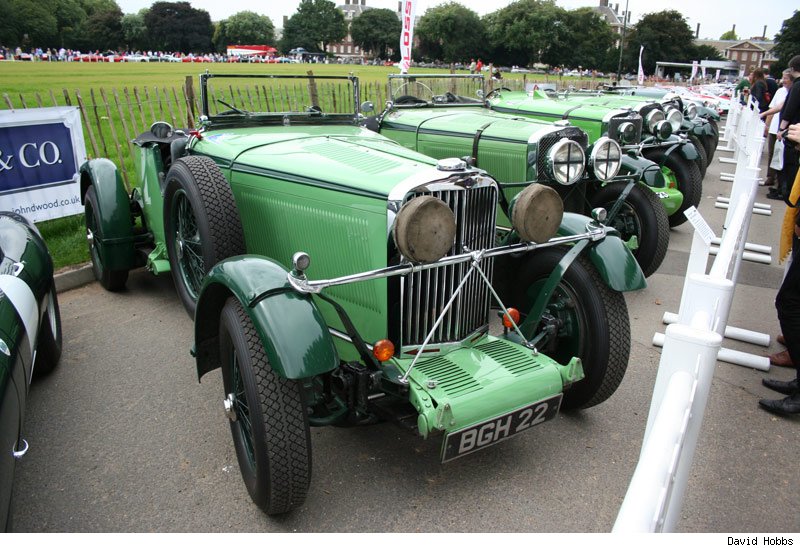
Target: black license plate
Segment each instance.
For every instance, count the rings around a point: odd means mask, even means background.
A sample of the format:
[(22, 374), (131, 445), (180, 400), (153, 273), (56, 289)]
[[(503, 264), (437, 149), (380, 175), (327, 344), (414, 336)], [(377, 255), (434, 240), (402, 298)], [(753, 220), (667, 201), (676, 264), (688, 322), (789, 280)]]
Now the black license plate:
[(555, 417), (558, 412), (562, 398), (562, 393), (558, 395), (530, 404), (516, 410), (446, 435), (443, 446), (442, 459), (443, 463), (474, 452), (504, 440)]

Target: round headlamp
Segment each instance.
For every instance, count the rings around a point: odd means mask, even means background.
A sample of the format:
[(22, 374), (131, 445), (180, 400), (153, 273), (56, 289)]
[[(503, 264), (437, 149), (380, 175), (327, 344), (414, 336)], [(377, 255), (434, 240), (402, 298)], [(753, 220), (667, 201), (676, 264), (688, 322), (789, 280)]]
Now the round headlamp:
[(552, 146), (548, 154), (548, 166), (550, 174), (557, 183), (564, 185), (570, 185), (575, 183), (582, 177), (585, 170), (585, 154), (583, 149), (577, 142), (563, 138)]
[(605, 182), (615, 177), (619, 171), (621, 166), (622, 154), (621, 148), (617, 142), (604, 136), (596, 142), (593, 147), (590, 156), (589, 163), (596, 178), (601, 181)]
[(513, 199), (510, 205), (510, 216), (512, 225), (522, 240), (527, 242), (544, 243), (557, 234), (563, 217), (564, 210), (563, 201), (557, 192), (551, 187), (537, 183), (528, 186)]
[(666, 118), (672, 128), (672, 132), (677, 132), (680, 128), (683, 121), (683, 115), (678, 109), (674, 108), (667, 109)]
[(656, 124), (654, 134), (658, 140), (665, 140), (669, 138), (672, 134), (672, 127), (670, 123), (666, 120), (662, 120)]
[(434, 262), (445, 256), (454, 245), (456, 232), (456, 223), (454, 214), (444, 201), (431, 195), (422, 195), (414, 198), (405, 203), (397, 214), (393, 229), (394, 240), (398, 249), (405, 258), (415, 263), (425, 263)]
[(618, 136), (620, 140), (623, 144), (633, 144), (636, 138), (636, 127), (633, 123), (629, 122), (623, 122), (618, 128)]
[(656, 132), (656, 125), (660, 122), (665, 120), (665, 116), (663, 112), (659, 110), (654, 110), (647, 114), (645, 120), (645, 124), (650, 133), (655, 134)]
[(685, 115), (691, 119), (696, 117), (697, 115), (697, 109), (696, 105), (691, 103), (687, 103), (684, 110), (685, 110)]

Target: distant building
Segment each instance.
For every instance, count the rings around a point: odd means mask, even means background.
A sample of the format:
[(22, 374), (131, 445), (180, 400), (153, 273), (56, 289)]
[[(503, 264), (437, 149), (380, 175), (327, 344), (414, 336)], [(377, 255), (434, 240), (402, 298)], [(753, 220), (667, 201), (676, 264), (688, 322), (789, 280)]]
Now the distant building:
[(717, 49), (725, 59), (735, 63), (740, 71), (742, 71), (746, 74), (757, 68), (763, 68), (768, 69), (770, 64), (777, 60), (772, 51), (775, 45), (774, 41), (764, 40), (762, 36), (744, 40), (694, 40), (695, 45), (709, 45)]
[(625, 11), (619, 12), (619, 3), (611, 5), (608, 0), (599, 0), (599, 6), (592, 8), (595, 11), (610, 25), (612, 31), (618, 35), (622, 34), (623, 28), (626, 24), (626, 17), (627, 19), (627, 25), (630, 25), (630, 12), (626, 13)]
[(335, 44), (328, 45), (326, 51), (337, 57), (351, 58), (356, 57), (363, 59), (364, 55), (360, 47), (354, 43), (350, 34), (350, 26), (353, 20), (365, 11), (374, 8), (366, 6), (366, 0), (345, 0), (345, 4), (336, 6), (342, 12), (348, 27), (348, 34), (342, 42)]

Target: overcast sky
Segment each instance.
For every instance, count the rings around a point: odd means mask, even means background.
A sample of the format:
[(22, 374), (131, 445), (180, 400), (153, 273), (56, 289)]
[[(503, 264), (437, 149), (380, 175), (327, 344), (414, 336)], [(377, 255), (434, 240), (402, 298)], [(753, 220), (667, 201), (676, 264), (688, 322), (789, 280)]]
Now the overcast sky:
[[(716, 39), (735, 24), (737, 35), (744, 38), (761, 35), (765, 24), (767, 28), (767, 35), (770, 39), (779, 31), (783, 21), (791, 16), (799, 6), (798, 0), (671, 0), (629, 0), (629, 6), (633, 22), (646, 13), (675, 9), (684, 15), (693, 31), (700, 22), (700, 37)], [(283, 16), (292, 16), (299, 4), (299, 0), (269, 0), (258, 2), (250, 0), (190, 0), (191, 6), (208, 11), (215, 22), (241, 11), (248, 10), (269, 16), (277, 28), (282, 26)], [(508, 5), (512, 0), (458, 0), (461, 4), (483, 15)], [(133, 13), (152, 4), (154, 0), (117, 0), (124, 13)], [(567, 9), (599, 5), (599, 0), (557, 0), (557, 4)], [(397, 10), (397, 0), (366, 0), (367, 6)], [(447, 0), (417, 0), (417, 15), (422, 15), (427, 8), (442, 4)], [(615, 0), (610, 3), (620, 3), (619, 12), (624, 11), (625, 0)], [(333, 0), (338, 4), (343, 4), (345, 0)]]

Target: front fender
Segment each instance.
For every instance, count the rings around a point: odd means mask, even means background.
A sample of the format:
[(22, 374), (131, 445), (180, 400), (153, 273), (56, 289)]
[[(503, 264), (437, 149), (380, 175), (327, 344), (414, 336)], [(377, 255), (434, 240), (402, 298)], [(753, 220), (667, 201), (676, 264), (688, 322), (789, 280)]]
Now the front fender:
[[(645, 288), (647, 285), (645, 277), (634, 257), (622, 241), (617, 232), (612, 230), (605, 238), (591, 245), (588, 252), (590, 260), (606, 285), (617, 291), (631, 291)], [(589, 220), (586, 216), (565, 212), (558, 232), (558, 236), (575, 235), (584, 233)]]
[(97, 200), (97, 209), (102, 237), (96, 236), (94, 241), (104, 265), (109, 270), (130, 270), (136, 266), (135, 261), (133, 226), (131, 218), (130, 200), (116, 165), (108, 159), (102, 158), (87, 161), (80, 167), (81, 201), (84, 205), (86, 192), (90, 186), (94, 187)]
[(654, 162), (642, 156), (634, 154), (629, 153), (622, 155), (622, 163), (619, 174), (633, 175), (638, 177), (638, 181), (644, 183), (648, 186), (654, 188), (665, 188), (667, 183), (659, 166)]
[[(272, 369), (280, 376), (290, 379), (308, 378), (331, 371), (338, 366), (338, 358), (327, 326), (311, 297), (297, 292), (287, 283), (287, 270), (278, 263), (267, 258), (253, 255), (245, 255), (228, 259), (214, 266), (206, 277), (198, 300), (195, 318), (195, 353), (198, 378), (221, 365), (218, 342), (221, 310), (229, 296), (238, 299), (254, 324)], [(252, 306), (253, 299), (266, 293), (265, 297)]]
[(685, 121), (681, 128), (681, 129), (699, 137), (708, 136), (714, 136), (714, 132), (713, 128), (709, 122), (701, 118), (696, 118), (690, 121)]

